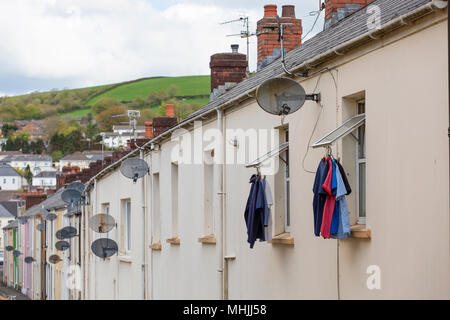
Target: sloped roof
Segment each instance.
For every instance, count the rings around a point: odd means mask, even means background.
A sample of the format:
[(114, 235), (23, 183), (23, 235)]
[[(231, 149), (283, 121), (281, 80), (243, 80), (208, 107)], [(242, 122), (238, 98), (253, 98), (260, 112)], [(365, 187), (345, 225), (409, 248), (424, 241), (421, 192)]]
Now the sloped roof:
[[(315, 57), (368, 32), (369, 30), (367, 24), (368, 16), (365, 6), (351, 14), (334, 25), (311, 38), (298, 47), (287, 53), (285, 57), (287, 69), (291, 70), (309, 60)], [(280, 58), (279, 58), (252, 76), (238, 84), (228, 91), (218, 97), (202, 108), (188, 116), (182, 123), (210, 110), (216, 108), (249, 91), (256, 88), (265, 81), (281, 75), (283, 71)], [(381, 25), (386, 24), (397, 17), (405, 14), (431, 1), (432, 0), (375, 0), (370, 3), (376, 5), (380, 8)]]
[(70, 154), (62, 158), (61, 160), (75, 160), (82, 161), (89, 160), (85, 155), (78, 151), (77, 152)]
[(13, 221), (3, 228), (3, 230), (5, 230), (14, 229), (18, 227), (18, 220), (15, 220)]
[(55, 178), (56, 176), (56, 171), (43, 171), (41, 172), (35, 176), (33, 177), (36, 178)]
[(42, 205), (45, 209), (49, 210), (53, 210), (63, 208), (67, 206), (67, 204), (62, 200), (61, 195), (65, 188), (60, 188), (58, 191), (50, 195), (46, 200), (39, 204), (33, 206), (26, 211), (23, 216), (28, 217), (32, 217), (39, 213), (42, 213)]
[(0, 206), (0, 218), (14, 218), (14, 217), (1, 203)]
[(12, 177), (21, 176), (14, 168), (7, 164), (1, 163), (0, 164), (0, 177)]
[(37, 161), (44, 162), (42, 161), (48, 162), (52, 162), (52, 159), (50, 155), (43, 155), (25, 154), (11, 154), (13, 155), (9, 155), (0, 161), (4, 162), (21, 161)]
[(4, 201), (0, 203), (13, 217), (17, 217), (18, 213), (19, 202), (17, 201)]

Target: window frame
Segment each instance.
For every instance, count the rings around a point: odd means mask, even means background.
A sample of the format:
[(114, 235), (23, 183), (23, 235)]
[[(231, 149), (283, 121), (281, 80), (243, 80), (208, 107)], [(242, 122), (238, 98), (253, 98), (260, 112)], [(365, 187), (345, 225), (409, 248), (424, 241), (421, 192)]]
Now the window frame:
[[(290, 191), (291, 186), (290, 181), (290, 170), (289, 151), (289, 147), (280, 154), (280, 158), (283, 153), (286, 157), (284, 160), (285, 165), (284, 176), (283, 174), (284, 180), (283, 182), (284, 186), (284, 226), (285, 232), (291, 232), (292, 225), (291, 220), (290, 201), (291, 189)], [(284, 142), (289, 142), (289, 129), (287, 126), (283, 131)]]
[[(356, 155), (356, 194), (357, 192), (356, 201), (357, 224), (365, 225), (367, 216), (366, 205), (366, 199), (367, 191), (366, 193), (367, 181), (367, 170), (366, 139), (366, 132), (365, 127), (366, 123), (365, 123), (357, 128), (357, 140), (355, 141)], [(361, 191), (360, 187), (361, 183), (360, 165), (364, 164), (365, 178), (364, 193), (365, 203), (364, 207), (365, 215), (361, 216), (360, 206), (361, 198)], [(361, 100), (357, 101), (357, 114), (365, 114), (365, 98)], [(360, 146), (361, 136), (360, 136), (362, 127), (364, 129), (363, 142), (363, 153), (364, 157), (360, 157)], [(361, 105), (364, 109), (361, 113)]]

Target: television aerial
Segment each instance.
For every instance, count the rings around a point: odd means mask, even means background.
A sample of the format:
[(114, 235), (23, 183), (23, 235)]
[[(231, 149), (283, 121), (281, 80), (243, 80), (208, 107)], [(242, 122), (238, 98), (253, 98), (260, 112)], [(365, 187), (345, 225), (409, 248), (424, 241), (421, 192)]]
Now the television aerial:
[(18, 257), (23, 254), (18, 250), (14, 250), (13, 252), (13, 256), (16, 257)]
[(25, 263), (30, 264), (34, 262), (36, 260), (32, 257), (31, 256), (27, 257), (24, 259)]
[(306, 100), (320, 101), (320, 94), (306, 94), (304, 88), (297, 82), (291, 79), (283, 77), (268, 79), (257, 88), (256, 98), (258, 105), (265, 111), (271, 114), (283, 116), (296, 112), (303, 106)]
[(98, 257), (105, 259), (112, 256), (118, 252), (118, 246), (116, 242), (114, 240), (106, 238), (102, 238), (95, 240), (91, 245), (91, 249), (94, 254)]
[(42, 232), (46, 230), (46, 228), (45, 224), (41, 224), (43, 223), (39, 224), (36, 226), (36, 228), (37, 230)]
[(123, 161), (120, 167), (121, 174), (128, 178), (133, 180), (134, 183), (140, 178), (144, 177), (149, 171), (149, 169), (148, 165), (143, 159), (137, 158), (130, 158)]
[(62, 261), (61, 257), (59, 255), (55, 254), (53, 256), (52, 254), (49, 258), (49, 262), (52, 264), (56, 264)]
[(62, 200), (66, 203), (70, 205), (77, 203), (81, 200), (81, 196), (82, 196), (81, 192), (75, 189), (66, 189), (66, 190), (62, 192), (61, 197)]
[(69, 242), (65, 241), (61, 240), (63, 241), (59, 241), (55, 243), (55, 248), (60, 251), (64, 251), (70, 248), (70, 246)]
[(102, 213), (100, 213), (90, 218), (89, 223), (90, 228), (95, 232), (100, 233), (106, 233), (110, 231), (114, 228), (116, 224), (114, 218), (110, 215)]

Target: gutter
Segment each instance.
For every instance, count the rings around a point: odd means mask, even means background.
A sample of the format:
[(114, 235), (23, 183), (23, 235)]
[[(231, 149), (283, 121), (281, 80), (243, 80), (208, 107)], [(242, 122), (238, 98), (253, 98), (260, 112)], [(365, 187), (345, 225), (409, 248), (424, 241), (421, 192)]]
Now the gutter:
[[(448, 1), (434, 0), (422, 6), (394, 19), (378, 28), (367, 32), (335, 47), (330, 49), (325, 52), (314, 57), (289, 70), (283, 70), (282, 65), (279, 69), (285, 71), (273, 76), (276, 77), (287, 75), (286, 71), (292, 73), (301, 69), (313, 69), (314, 63), (326, 58), (330, 59), (334, 56), (339, 56), (345, 54), (345, 49), (351, 48), (354, 44), (364, 40), (372, 41), (376, 38), (375, 33), (385, 31), (398, 24), (400, 26), (407, 24), (407, 19), (423, 12), (441, 10), (445, 9), (448, 5)], [(162, 139), (176, 130), (200, 118), (226, 108), (238, 102), (239, 100), (246, 99), (256, 92), (257, 87), (255, 87), (226, 102), (219, 106), (201, 113), (185, 122), (182, 122), (160, 134), (144, 144), (141, 148), (147, 149), (153, 144)], [(139, 150), (136, 149), (101, 171), (87, 182), (85, 192), (89, 191), (94, 180), (99, 178), (119, 165), (126, 159), (137, 155)]]

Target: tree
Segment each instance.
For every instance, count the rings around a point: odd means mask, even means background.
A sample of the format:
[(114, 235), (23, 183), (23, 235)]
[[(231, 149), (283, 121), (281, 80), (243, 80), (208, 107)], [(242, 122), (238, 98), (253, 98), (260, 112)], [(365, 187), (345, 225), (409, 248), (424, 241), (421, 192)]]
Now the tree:
[(173, 98), (174, 97), (178, 94), (179, 90), (179, 89), (176, 85), (172, 84), (173, 85), (170, 85), (167, 91), (169, 96), (169, 97)]
[(51, 153), (52, 161), (54, 162), (58, 162), (63, 156), (63, 155), (62, 151), (58, 150), (55, 151)]
[(2, 127), (2, 133), (5, 138), (7, 138), (11, 136), (13, 134), (18, 130), (18, 127), (14, 124), (10, 125), (12, 124), (4, 123)]
[(101, 131), (111, 131), (113, 126), (114, 125), (118, 125), (128, 120), (128, 117), (125, 115), (127, 111), (124, 107), (120, 106), (115, 106), (117, 107), (112, 107), (107, 110), (103, 111), (99, 114), (96, 116), (96, 120), (99, 126)]
[(104, 111), (105, 111), (112, 107), (116, 107), (121, 105), (121, 103), (115, 99), (106, 97), (100, 99), (93, 105), (92, 109), (95, 114), (99, 114)]

